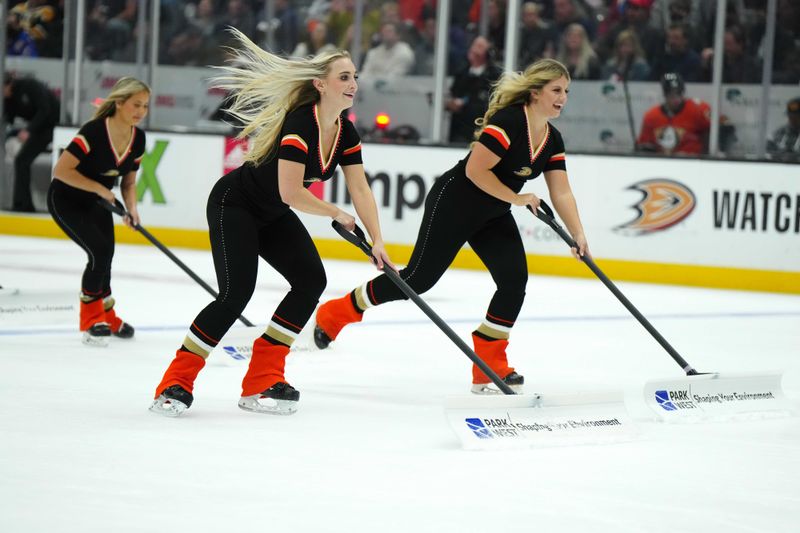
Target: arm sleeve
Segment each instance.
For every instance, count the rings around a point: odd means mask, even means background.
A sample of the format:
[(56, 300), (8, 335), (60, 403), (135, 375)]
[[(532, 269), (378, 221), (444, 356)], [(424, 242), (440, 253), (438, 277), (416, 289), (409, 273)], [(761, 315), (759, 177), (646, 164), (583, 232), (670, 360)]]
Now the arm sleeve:
[(82, 161), (89, 155), (93, 148), (92, 142), (97, 138), (91, 134), (93, 122), (89, 122), (83, 125), (67, 146), (66, 151), (72, 154), (80, 161)]
[(548, 160), (545, 164), (544, 170), (545, 172), (553, 170), (562, 170), (566, 171), (566, 164), (565, 147), (561, 133), (550, 125), (552, 138), (552, 149)]
[(137, 136), (136, 141), (134, 148), (134, 161), (131, 170), (135, 172), (139, 170), (141, 162), (145, 154), (146, 140), (145, 132), (137, 127), (135, 130)]
[(522, 125), (525, 124), (524, 116), (519, 108), (515, 107), (502, 109), (496, 112), (489, 120), (489, 124), (484, 127), (477, 141), (487, 147), (491, 152), (500, 157), (505, 155), (512, 141), (522, 129)]
[(304, 120), (299, 112), (296, 110), (287, 115), (285, 120), (278, 140), (279, 144), (278, 158), (296, 162), (303, 164), (307, 163), (309, 148), (309, 141), (313, 134), (313, 128), (310, 120)]
[(342, 143), (343, 149), (339, 165), (343, 166), (362, 164), (361, 139), (353, 124), (348, 120), (342, 117), (344, 130)]

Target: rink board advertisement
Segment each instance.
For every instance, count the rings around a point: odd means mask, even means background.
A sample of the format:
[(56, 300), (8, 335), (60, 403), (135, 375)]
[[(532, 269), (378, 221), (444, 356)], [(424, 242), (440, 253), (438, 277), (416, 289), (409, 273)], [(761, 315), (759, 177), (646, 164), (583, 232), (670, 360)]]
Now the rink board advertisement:
[[(567, 167), (592, 254), (598, 263), (612, 278), (800, 293), (800, 183), (797, 165), (567, 154)], [(207, 247), (205, 208), (209, 191), (220, 175), (241, 163), (242, 145), (218, 135), (165, 133), (147, 131), (147, 151), (137, 180), (142, 224), (160, 231), (167, 244)], [(378, 205), (384, 238), (399, 263), (406, 261), (417, 235), (427, 194), (436, 179), (467, 154), (465, 149), (369, 144), (363, 147), (364, 165)], [(584, 266), (570, 258), (568, 247), (553, 231), (522, 208), (512, 208), (520, 229), (532, 272), (592, 276)], [(341, 239), (331, 228), (329, 218), (302, 215), (323, 256), (362, 259), (359, 251)], [(333, 179), (323, 184), (315, 193), (355, 214), (340, 169)], [(524, 188), (549, 201), (544, 177), (539, 177)], [(76, 130), (58, 127), (54, 146), (65, 147)], [(456, 266), (481, 268), (478, 259), (468, 251), (459, 256)]]

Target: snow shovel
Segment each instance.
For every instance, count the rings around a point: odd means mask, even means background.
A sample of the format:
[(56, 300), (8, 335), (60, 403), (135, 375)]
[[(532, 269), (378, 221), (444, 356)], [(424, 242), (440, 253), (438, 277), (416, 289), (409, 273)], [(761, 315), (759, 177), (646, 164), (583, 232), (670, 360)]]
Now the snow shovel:
[[(792, 409), (786, 400), (781, 387), (782, 374), (735, 374), (701, 373), (694, 369), (665, 339), (600, 269), (588, 255), (579, 257), (677, 363), (685, 373), (685, 378), (648, 381), (644, 388), (644, 398), (647, 405), (664, 421), (686, 422), (711, 419), (715, 420), (757, 415), (762, 416), (784, 416), (792, 413)], [(534, 215), (545, 223), (563, 239), (570, 248), (578, 248), (574, 240), (555, 219), (552, 209), (542, 199), (538, 210), (527, 207)]]
[[(196, 282), (216, 299), (219, 294), (179, 259), (164, 245), (159, 241), (147, 230), (138, 223), (133, 223), (133, 228), (141, 234), (167, 256)], [(115, 199), (114, 205), (103, 199), (98, 199), (98, 203), (104, 208), (124, 218), (129, 215), (119, 200)], [(239, 316), (239, 320), (247, 326), (253, 326), (253, 324), (243, 316)]]
[[(516, 394), (424, 301), (393, 269), (383, 268), (384, 272), (456, 345), (466, 356), (482, 370), (503, 393), (502, 395), (478, 395), (445, 398), (445, 412), (451, 427), (466, 449), (490, 449), (573, 444), (630, 440), (636, 432), (625, 408), (623, 394), (606, 392), (562, 395)], [(363, 230), (356, 225), (352, 233), (336, 221), (331, 225), (344, 239), (358, 247), (372, 260), (372, 247), (366, 240)]]

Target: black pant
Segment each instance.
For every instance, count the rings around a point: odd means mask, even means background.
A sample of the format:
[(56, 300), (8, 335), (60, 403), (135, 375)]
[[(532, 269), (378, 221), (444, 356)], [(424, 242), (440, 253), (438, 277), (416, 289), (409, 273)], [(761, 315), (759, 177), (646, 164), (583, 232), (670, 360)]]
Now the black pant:
[(72, 187), (55, 178), (48, 189), (47, 202), (48, 209), (57, 225), (77, 244), (86, 252), (88, 259), (82, 278), (82, 293), (94, 298), (101, 298), (110, 294), (111, 265), (115, 249), (115, 238), (112, 214), (97, 203), (99, 196)]
[(14, 168), (15, 176), (14, 181), (12, 209), (16, 210), (31, 211), (34, 209), (31, 192), (31, 167), (38, 155), (45, 151), (47, 147), (53, 138), (53, 128), (49, 127), (36, 132), (30, 132), (28, 139), (23, 144), (20, 149), (14, 160)]
[(234, 180), (226, 177), (219, 181), (210, 195), (207, 212), (212, 252), (219, 289), (219, 296), (200, 312), (191, 326), (192, 331), (208, 340), (220, 340), (243, 311), (254, 292), (258, 270), (258, 258), (262, 258), (290, 283), (290, 289), (273, 314), (281, 322), (303, 327), (311, 316), (327, 283), (325, 271), (317, 250), (305, 227), (295, 213), (284, 206), (276, 210), (275, 215), (268, 221), (254, 215), (249, 209), (242, 206)]
[[(418, 295), (432, 288), (445, 272), (465, 243), (469, 244), (489, 271), (497, 287), (489, 306), (488, 314), (507, 323), (515, 322), (523, 303), (528, 276), (525, 252), (520, 234), (509, 205), (483, 192), (463, 175), (447, 173), (437, 181), (427, 198), (422, 222), (411, 258), (406, 268), (400, 271), (400, 275)], [(407, 298), (385, 274), (373, 279), (368, 293), (373, 305)]]

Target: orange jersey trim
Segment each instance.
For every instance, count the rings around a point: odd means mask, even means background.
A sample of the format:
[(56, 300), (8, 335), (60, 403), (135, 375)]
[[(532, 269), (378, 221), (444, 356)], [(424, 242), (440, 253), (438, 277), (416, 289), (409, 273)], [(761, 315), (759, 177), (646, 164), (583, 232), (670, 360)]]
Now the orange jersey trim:
[(308, 149), (307, 145), (304, 140), (300, 137), (294, 134), (290, 134), (284, 136), (281, 141), (280, 146), (292, 146), (302, 151), (307, 154), (308, 153)]
[(361, 144), (360, 142), (355, 146), (347, 149), (343, 151), (343, 155), (350, 155), (357, 152), (361, 150)]
[(89, 143), (83, 135), (77, 135), (73, 138), (73, 142), (78, 145), (81, 150), (86, 154), (88, 154), (90, 150)]
[(484, 128), (484, 132), (495, 138), (503, 147), (504, 149), (508, 149), (510, 144), (510, 140), (504, 130), (493, 125), (489, 125)]

